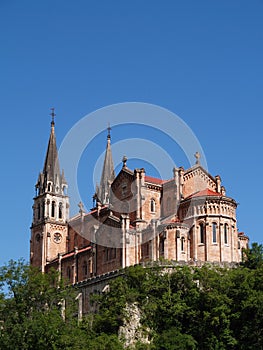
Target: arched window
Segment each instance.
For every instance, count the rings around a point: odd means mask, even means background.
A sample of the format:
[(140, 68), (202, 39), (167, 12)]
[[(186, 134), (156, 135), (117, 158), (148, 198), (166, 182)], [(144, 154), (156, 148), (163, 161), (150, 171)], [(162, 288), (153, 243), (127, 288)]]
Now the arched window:
[(154, 199), (151, 199), (150, 204), (150, 210), (153, 214), (155, 211), (156, 204)]
[(37, 215), (38, 221), (40, 219), (41, 215), (41, 208), (40, 203), (38, 203), (37, 210)]
[(51, 183), (48, 183), (48, 192), (51, 192)]
[(217, 242), (217, 224), (213, 222), (212, 225), (212, 242), (215, 243)]
[(43, 200), (42, 205), (42, 218), (44, 218), (45, 214), (45, 203)]
[(92, 259), (90, 258), (88, 262), (88, 272), (90, 277), (91, 277), (93, 272), (92, 271)]
[(164, 238), (162, 237), (160, 238), (159, 247), (159, 251), (160, 255), (164, 255)]
[(200, 232), (200, 243), (202, 243), (202, 245), (205, 241), (205, 236), (204, 238), (205, 234), (204, 229), (204, 224), (202, 223), (201, 222), (199, 226)]
[(225, 222), (224, 229), (224, 243), (227, 244), (228, 244), (228, 226)]
[(74, 247), (78, 247), (78, 236), (76, 233), (74, 236)]
[(185, 239), (183, 236), (181, 239), (181, 251), (183, 252), (184, 251), (184, 247)]
[(83, 264), (83, 276), (87, 276), (88, 272), (88, 265), (86, 259)]
[(53, 217), (54, 219), (55, 215), (55, 205), (56, 205), (55, 201), (52, 201), (51, 210), (51, 217)]
[(60, 201), (59, 206), (59, 219), (62, 219), (62, 204)]

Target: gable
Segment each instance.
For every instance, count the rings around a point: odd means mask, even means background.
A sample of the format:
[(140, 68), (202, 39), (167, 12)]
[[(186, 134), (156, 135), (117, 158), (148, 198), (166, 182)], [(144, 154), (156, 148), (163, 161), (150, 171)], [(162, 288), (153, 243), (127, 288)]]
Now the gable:
[(111, 201), (114, 206), (114, 202), (119, 201), (124, 201), (130, 199), (133, 195), (133, 184), (135, 179), (134, 174), (132, 171), (126, 168), (123, 168), (114, 180), (111, 186)]
[(203, 190), (208, 189), (212, 191), (216, 191), (216, 179), (212, 176), (204, 169), (200, 166), (195, 166), (184, 173), (183, 178), (184, 182), (183, 189), (183, 197), (185, 198), (195, 193)]

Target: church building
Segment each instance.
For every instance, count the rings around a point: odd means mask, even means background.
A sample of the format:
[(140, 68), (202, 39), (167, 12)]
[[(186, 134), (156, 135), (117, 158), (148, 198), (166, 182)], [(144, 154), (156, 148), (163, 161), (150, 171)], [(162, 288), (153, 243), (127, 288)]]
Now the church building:
[(30, 253), (31, 264), (40, 268), (43, 273), (53, 267), (58, 270), (71, 283), (76, 284), (94, 280), (98, 277), (132, 265), (154, 261), (166, 260), (199, 266), (206, 262), (225, 264), (237, 263), (241, 261), (243, 248), (248, 247), (248, 238), (243, 232), (238, 232), (236, 216), (237, 202), (232, 198), (227, 196), (219, 175), (213, 176), (204, 169), (200, 162), (200, 155), (196, 153), (196, 164), (188, 169), (182, 167), (174, 168), (172, 178), (166, 180), (149, 176), (144, 168), (129, 169), (127, 157), (123, 157), (123, 165), (119, 173), (115, 174), (111, 148), (111, 136), (109, 127), (107, 137), (105, 158), (100, 183), (95, 190), (93, 209), (85, 213), (83, 205), (79, 203), (79, 211), (74, 217), (69, 217), (70, 199), (67, 194), (66, 174), (60, 169), (55, 133), (54, 110), (53, 112), (49, 140), (43, 170), (38, 177), (33, 207), (33, 220), (31, 228)]

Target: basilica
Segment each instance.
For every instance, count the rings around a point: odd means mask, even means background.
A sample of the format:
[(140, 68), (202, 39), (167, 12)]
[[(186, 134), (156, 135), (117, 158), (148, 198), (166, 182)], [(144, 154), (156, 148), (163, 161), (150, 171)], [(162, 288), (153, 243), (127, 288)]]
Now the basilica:
[(33, 219), (31, 227), (30, 254), (30, 263), (40, 268), (43, 273), (52, 267), (60, 271), (62, 276), (71, 283), (83, 286), (88, 284), (93, 286), (103, 276), (110, 276), (128, 266), (155, 261), (173, 261), (179, 264), (191, 264), (199, 267), (206, 262), (222, 264), (234, 264), (240, 262), (242, 257), (242, 249), (248, 247), (248, 237), (237, 229), (236, 211), (237, 205), (236, 201), (227, 195), (219, 175), (212, 176), (201, 165), (200, 155), (196, 153), (196, 164), (187, 170), (182, 167), (174, 168), (172, 178), (166, 180), (149, 176), (144, 168), (129, 169), (127, 157), (123, 157), (122, 169), (116, 175), (112, 158), (110, 127), (107, 135), (105, 156), (100, 183), (95, 190), (93, 201), (94, 205), (90, 212), (85, 212), (83, 205), (79, 203), (79, 212), (73, 217), (69, 216), (70, 199), (67, 194), (66, 174), (60, 168), (55, 133), (55, 123), (53, 114), (48, 145), (43, 169), (38, 176), (33, 206)]

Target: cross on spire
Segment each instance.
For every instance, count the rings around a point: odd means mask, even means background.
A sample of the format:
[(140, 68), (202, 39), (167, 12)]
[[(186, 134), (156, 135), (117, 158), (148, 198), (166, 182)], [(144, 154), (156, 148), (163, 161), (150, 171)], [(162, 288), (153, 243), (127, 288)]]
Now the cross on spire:
[(52, 118), (51, 125), (54, 126), (55, 122), (54, 123), (54, 119), (56, 115), (54, 111), (55, 111), (55, 108), (51, 108), (51, 113), (50, 114)]
[(107, 138), (110, 139), (111, 137), (111, 133), (110, 135), (111, 130), (110, 123), (108, 123), (108, 129), (107, 127), (108, 133)]

